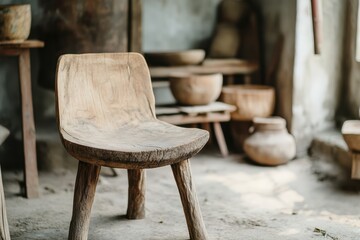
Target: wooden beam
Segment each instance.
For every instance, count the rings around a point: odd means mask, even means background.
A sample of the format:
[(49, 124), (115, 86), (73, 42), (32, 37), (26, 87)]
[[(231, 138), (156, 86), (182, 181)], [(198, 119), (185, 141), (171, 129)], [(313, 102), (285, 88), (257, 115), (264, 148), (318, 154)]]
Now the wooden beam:
[(134, 52), (142, 52), (142, 0), (129, 0), (129, 51)]

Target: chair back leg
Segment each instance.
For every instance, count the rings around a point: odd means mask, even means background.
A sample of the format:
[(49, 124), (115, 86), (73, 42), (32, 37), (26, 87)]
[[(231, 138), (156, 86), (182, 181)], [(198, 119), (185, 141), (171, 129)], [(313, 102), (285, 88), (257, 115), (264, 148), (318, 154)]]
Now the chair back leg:
[(146, 176), (145, 169), (128, 169), (128, 182), (129, 186), (128, 193), (128, 199), (127, 218), (130, 219), (141, 219), (145, 218), (145, 203), (146, 181)]
[(91, 210), (95, 194), (97, 184), (101, 167), (87, 163), (79, 161), (78, 169), (74, 193), (73, 208), (73, 212), (72, 219), (70, 225), (69, 236), (68, 240), (87, 240), (89, 227)]
[(180, 195), (183, 208), (185, 215), (189, 233), (191, 240), (204, 240), (208, 239), (208, 237), (202, 216), (197, 197), (195, 187), (192, 181), (190, 165), (189, 160), (185, 160), (171, 165), (174, 176)]

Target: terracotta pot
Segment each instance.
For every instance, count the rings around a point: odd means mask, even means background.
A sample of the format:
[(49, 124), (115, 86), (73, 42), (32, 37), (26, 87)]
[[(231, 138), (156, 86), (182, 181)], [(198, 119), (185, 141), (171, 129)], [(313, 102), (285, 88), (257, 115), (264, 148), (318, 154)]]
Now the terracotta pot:
[(149, 64), (155, 66), (172, 66), (191, 65), (195, 65), (199, 64), (204, 60), (205, 56), (205, 51), (201, 49), (195, 49), (191, 50), (182, 51), (166, 52), (159, 52), (145, 53), (145, 57)]
[(223, 102), (236, 106), (237, 110), (231, 113), (232, 120), (251, 120), (255, 117), (267, 117), (271, 116), (274, 110), (275, 102), (275, 91), (273, 87), (261, 85), (234, 85), (228, 86), (222, 88), (222, 94), (221, 98)]
[(180, 104), (187, 105), (206, 105), (216, 100), (220, 96), (222, 86), (223, 78), (222, 74), (208, 74), (204, 75), (199, 75), (177, 76), (170, 79), (170, 87), (171, 91), (175, 98)]
[(240, 47), (241, 41), (241, 36), (240, 31), (237, 25), (223, 24), (218, 24), (210, 47), (209, 55), (210, 57), (219, 58), (233, 58), (237, 56)]
[(244, 146), (244, 150), (247, 155), (254, 161), (260, 164), (273, 166), (283, 164), (294, 158), (296, 153), (296, 146), (294, 137), (287, 132), (285, 119), (278, 117), (274, 117), (270, 118), (255, 118), (253, 121), (253, 131), (252, 135), (245, 140)]
[(222, 0), (224, 1), (221, 1), (219, 8), (220, 6), (219, 12), (221, 21), (231, 23), (237, 25), (249, 15), (249, 11), (250, 11), (249, 7), (246, 1), (232, 0)]
[(0, 41), (15, 40), (22, 41), (27, 39), (30, 33), (31, 23), (31, 6), (28, 4), (21, 4), (17, 5), (0, 5)]

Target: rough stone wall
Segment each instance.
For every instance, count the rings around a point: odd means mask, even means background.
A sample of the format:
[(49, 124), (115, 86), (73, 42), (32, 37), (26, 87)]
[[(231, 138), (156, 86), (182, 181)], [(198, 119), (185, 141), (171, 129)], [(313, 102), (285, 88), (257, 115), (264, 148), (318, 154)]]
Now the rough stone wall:
[(295, 136), (298, 143), (299, 152), (305, 152), (314, 134), (318, 132), (334, 125), (336, 112), (340, 99), (342, 75), (343, 47), (344, 26), (346, 1), (330, 0), (322, 1), (323, 25), (323, 39), (321, 55), (314, 55), (311, 9), (310, 1), (306, 0), (297, 0), (296, 39), (293, 96), (293, 110), (292, 131)]

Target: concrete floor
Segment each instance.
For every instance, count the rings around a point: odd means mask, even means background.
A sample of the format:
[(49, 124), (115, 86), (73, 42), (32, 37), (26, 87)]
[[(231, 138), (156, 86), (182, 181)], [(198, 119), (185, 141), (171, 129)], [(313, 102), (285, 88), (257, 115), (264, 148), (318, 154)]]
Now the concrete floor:
[[(343, 191), (334, 179), (325, 180), (314, 173), (313, 162), (306, 158), (293, 161), (287, 165), (276, 167), (266, 167), (256, 166), (242, 160), (241, 155), (232, 155), (227, 158), (221, 158), (217, 152), (205, 151), (192, 160), (192, 170), (205, 223), (211, 239), (277, 239), (333, 239), (360, 239), (360, 196), (358, 192)], [(93, 207), (89, 238), (98, 240), (131, 239), (189, 239), (179, 196), (169, 167), (147, 170), (147, 191), (146, 220), (125, 220), (127, 197), (127, 179), (125, 170), (118, 170), (119, 177), (101, 175), (97, 193)], [(59, 170), (54, 173), (40, 172), (41, 198), (28, 200), (19, 196), (22, 174), (18, 172), (3, 172), (8, 217), (12, 240), (66, 239), (71, 215), (75, 170)], [(324, 234), (315, 232), (315, 228), (322, 229)], [(324, 237), (325, 232), (329, 235)]]

